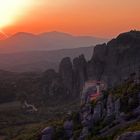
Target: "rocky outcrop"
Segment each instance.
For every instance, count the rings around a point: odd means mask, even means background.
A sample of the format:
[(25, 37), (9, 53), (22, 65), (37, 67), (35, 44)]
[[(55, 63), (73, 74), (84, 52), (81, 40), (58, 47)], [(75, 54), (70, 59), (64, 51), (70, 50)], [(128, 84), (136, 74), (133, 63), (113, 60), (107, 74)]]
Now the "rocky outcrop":
[(63, 82), (61, 76), (53, 70), (50, 69), (43, 73), (42, 80), (42, 101), (46, 102), (47, 99), (47, 102), (53, 102), (51, 101), (53, 98), (53, 101), (64, 99), (66, 98), (67, 94), (67, 90), (65, 86), (64, 87)]
[[(71, 139), (85, 140), (89, 138), (93, 135), (99, 137), (106, 137), (114, 135), (120, 128), (124, 129), (133, 124), (135, 125), (135, 123), (139, 121), (140, 111), (139, 93), (140, 89), (140, 85), (134, 82), (136, 81), (130, 82), (131, 81), (126, 81), (120, 85), (106, 91), (101, 91), (103, 92), (102, 96), (99, 97), (91, 101), (91, 100), (81, 105), (78, 112), (71, 112), (67, 113), (67, 117), (66, 117), (62, 127), (63, 127), (63, 133), (61, 133), (60, 138), (63, 139), (65, 135), (65, 137), (70, 140)], [(117, 138), (119, 139), (116, 140), (124, 140), (129, 139), (131, 140), (139, 138), (140, 134), (136, 132), (136, 133), (132, 132), (131, 134), (127, 134), (127, 133)], [(137, 130), (137, 126), (136, 129), (134, 130)]]
[[(74, 58), (73, 63), (71, 62), (70, 58), (66, 57), (61, 61), (59, 69), (59, 73), (62, 79), (63, 84), (67, 89), (69, 94), (70, 92), (72, 96), (79, 96), (81, 90), (86, 80), (98, 80), (103, 81), (108, 85), (106, 86), (111, 87), (121, 83), (133, 73), (136, 73), (136, 77), (140, 78), (140, 63), (139, 65), (140, 59), (140, 48), (139, 50), (140, 44), (140, 32), (138, 31), (131, 31), (129, 32), (120, 34), (117, 38), (113, 39), (109, 42), (106, 44), (98, 45), (94, 48), (94, 52), (92, 57), (90, 61), (88, 63), (85, 59), (83, 55), (80, 56), (76, 58)], [(115, 103), (119, 105), (119, 101)]]
[(135, 72), (138, 76), (139, 78), (140, 72), (140, 63), (139, 65), (140, 57), (140, 48), (139, 50), (140, 44), (140, 32), (138, 31), (132, 31), (125, 33), (121, 34), (115, 39), (112, 40), (106, 44), (101, 45), (97, 45), (94, 50), (93, 56), (91, 60), (89, 61), (88, 66), (88, 76), (89, 80), (91, 78), (95, 80), (102, 80), (106, 82), (109, 86), (113, 86), (121, 82), (132, 73), (134, 73)]
[(54, 128), (52, 127), (46, 127), (42, 132), (42, 136), (41, 140), (52, 140), (54, 133)]
[(73, 88), (74, 93), (79, 93), (82, 89), (84, 84), (87, 79), (87, 63), (85, 58), (84, 55), (80, 55), (80, 56), (74, 59), (73, 62), (73, 72), (74, 76), (73, 74), (74, 90)]
[(106, 44), (102, 44), (104, 45), (98, 45), (94, 48), (94, 52), (92, 57), (90, 61), (88, 62), (87, 67), (87, 71), (88, 79), (91, 80), (101, 80), (101, 77), (104, 71), (105, 67), (106, 63), (105, 65), (106, 61), (105, 61), (106, 59), (108, 47), (107, 49)]
[(113, 115), (114, 115), (114, 109), (115, 105), (114, 104), (113, 95), (110, 94), (108, 97), (107, 102), (107, 117), (109, 117)]
[(60, 63), (59, 67), (59, 71), (58, 73), (51, 69), (44, 72), (41, 79), (42, 81), (42, 87), (43, 95), (46, 95), (45, 99), (46, 98), (50, 99), (50, 97), (54, 97), (58, 99), (59, 99), (60, 95), (62, 97), (70, 97), (67, 99), (75, 98), (79, 98), (80, 100), (80, 91), (81, 91), (84, 84), (87, 79), (87, 63), (84, 57), (84, 55), (81, 55), (73, 60), (73, 63), (72, 63), (70, 58), (69, 57), (63, 58), (61, 62)]
[(115, 102), (115, 106), (114, 104), (115, 108), (114, 112), (117, 120), (118, 116), (119, 118), (120, 113), (121, 103), (120, 102), (120, 98), (118, 98)]
[(96, 122), (100, 121), (102, 118), (103, 111), (103, 107), (102, 102), (98, 102), (95, 106), (94, 108), (93, 121)]
[(67, 94), (68, 94), (72, 93), (73, 85), (73, 76), (72, 63), (70, 58), (68, 57), (65, 58), (61, 60), (63, 61), (60, 62), (59, 69), (59, 73), (62, 79), (63, 84), (67, 89)]
[(59, 66), (59, 74), (61, 78), (63, 85), (66, 89), (67, 90), (67, 94), (71, 94), (73, 96), (78, 96), (86, 80), (98, 80), (103, 81), (110, 87), (114, 86), (124, 81), (130, 74), (135, 73), (137, 77), (140, 77), (140, 63), (139, 65), (140, 59), (140, 48), (139, 50), (140, 44), (140, 32), (138, 31), (131, 31), (129, 32), (120, 34), (117, 38), (113, 39), (109, 42), (106, 44), (98, 45), (94, 48), (94, 52), (92, 57), (90, 61), (88, 63), (85, 59), (83, 55), (82, 55), (78, 57), (74, 58), (73, 63), (72, 63), (70, 58), (68, 57), (62, 59)]

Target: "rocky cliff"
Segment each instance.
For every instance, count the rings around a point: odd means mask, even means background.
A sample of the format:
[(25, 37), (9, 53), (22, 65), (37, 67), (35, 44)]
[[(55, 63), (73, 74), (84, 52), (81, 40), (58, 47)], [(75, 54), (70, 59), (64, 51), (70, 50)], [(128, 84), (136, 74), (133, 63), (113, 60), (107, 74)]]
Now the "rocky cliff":
[(59, 67), (59, 74), (62, 79), (63, 86), (66, 88), (68, 94), (70, 94), (74, 97), (80, 94), (80, 92), (86, 80), (100, 80), (105, 82), (108, 86), (109, 87), (115, 86), (122, 83), (125, 80), (132, 74), (136, 74), (137, 78), (139, 78), (140, 76), (140, 31), (132, 31), (124, 33), (120, 34), (117, 38), (113, 39), (109, 42), (107, 44), (97, 45), (94, 50), (93, 55), (90, 61), (87, 62), (84, 56), (85, 55), (82, 55), (74, 59), (73, 62), (67, 57), (63, 59), (62, 60)]
[[(106, 44), (98, 45), (94, 48), (93, 55), (90, 61), (86, 61), (83, 55), (82, 55), (78, 57), (73, 60), (73, 64), (69, 62), (70, 67), (69, 72), (71, 69), (71, 81), (73, 81), (73, 85), (76, 85), (82, 87), (83, 83), (87, 80), (101, 80), (105, 82), (106, 82), (109, 87), (115, 86), (117, 84), (121, 83), (128, 78), (131, 74), (135, 73), (139, 78), (140, 74), (140, 31), (132, 31), (120, 34), (117, 38), (113, 39)], [(63, 59), (62, 62), (64, 61)]]
[(108, 85), (108, 86), (112, 86), (117, 84), (121, 82), (128, 77), (129, 77), (130, 74), (135, 73), (136, 73), (138, 77), (140, 74), (140, 49), (140, 32), (138, 31), (131, 31), (129, 32), (120, 34), (118, 37), (112, 40), (106, 44), (99, 45), (95, 47), (94, 52), (92, 58), (88, 63), (87, 67), (88, 71), (88, 78), (94, 79), (101, 80), (105, 81)]
[[(47, 140), (61, 140), (59, 139), (68, 140), (127, 140), (139, 140), (140, 136), (140, 122), (139, 124), (140, 118), (140, 82), (136, 82), (130, 75), (129, 79), (118, 86), (115, 87), (103, 92), (103, 95), (99, 98), (95, 100), (90, 101), (84, 104), (82, 104), (77, 112), (71, 112), (67, 113), (63, 122), (58, 128), (57, 124), (55, 127), (48, 127), (42, 131), (42, 140), (45, 135)], [(53, 133), (49, 131), (53, 129)]]

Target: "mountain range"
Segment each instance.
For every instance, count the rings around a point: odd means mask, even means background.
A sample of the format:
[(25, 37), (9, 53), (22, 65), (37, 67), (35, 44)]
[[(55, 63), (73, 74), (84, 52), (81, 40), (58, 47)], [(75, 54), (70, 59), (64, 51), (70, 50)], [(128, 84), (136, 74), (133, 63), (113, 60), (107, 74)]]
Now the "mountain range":
[(0, 41), (0, 52), (3, 53), (19, 52), (26, 51), (45, 50), (54, 50), (63, 49), (74, 48), (90, 46), (95, 46), (96, 44), (103, 43), (108, 41), (108, 39), (100, 38), (89, 36), (76, 36), (66, 33), (54, 31), (52, 32), (47, 32), (36, 35), (35, 34), (23, 32), (19, 32), (11, 36), (6, 39)]

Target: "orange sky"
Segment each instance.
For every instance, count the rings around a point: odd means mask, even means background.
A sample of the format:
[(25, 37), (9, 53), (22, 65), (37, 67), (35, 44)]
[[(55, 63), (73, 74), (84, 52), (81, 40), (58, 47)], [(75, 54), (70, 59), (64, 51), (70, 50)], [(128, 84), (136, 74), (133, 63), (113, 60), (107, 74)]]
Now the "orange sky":
[[(91, 35), (105, 37), (111, 37), (115, 36), (119, 33), (133, 29), (140, 29), (140, 0), (27, 0), (32, 1), (28, 7), (23, 7), (15, 17), (14, 22), (2, 28), (3, 31), (10, 35), (20, 31), (25, 32), (41, 33), (42, 32), (55, 30), (59, 31), (68, 32), (77, 35)], [(23, 1), (25, 0), (20, 0)]]

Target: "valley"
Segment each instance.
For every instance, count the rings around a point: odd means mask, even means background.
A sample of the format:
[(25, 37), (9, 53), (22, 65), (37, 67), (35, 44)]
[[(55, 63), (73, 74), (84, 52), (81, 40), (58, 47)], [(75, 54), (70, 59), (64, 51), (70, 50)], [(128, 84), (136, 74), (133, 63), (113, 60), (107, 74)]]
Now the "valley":
[[(139, 131), (139, 107), (140, 103), (139, 99), (140, 87), (139, 83), (140, 79), (140, 64), (139, 66), (140, 54), (139, 48), (140, 40), (140, 31), (129, 31), (131, 32), (122, 33), (114, 39), (105, 44), (95, 46), (94, 51), (92, 53), (91, 59), (88, 60), (83, 54), (75, 57), (65, 57), (59, 62), (57, 70), (51, 68), (44, 71), (33, 72), (35, 71), (27, 72), (12, 72), (4, 70), (0, 70), (0, 121), (0, 133), (1, 139), (6, 136), (5, 140), (38, 140), (42, 135), (42, 130), (45, 128), (49, 129), (52, 126), (55, 132), (54, 139), (59, 140), (67, 140), (64, 124), (73, 122), (74, 127), (72, 130), (73, 138), (77, 140), (78, 138), (83, 137), (90, 139), (101, 140), (108, 139), (112, 140), (128, 130)], [(91, 102), (81, 105), (81, 94), (83, 87), (87, 81), (94, 81), (103, 81), (107, 86), (106, 90), (101, 92), (103, 92), (103, 96), (99, 96), (97, 100)], [(91, 117), (93, 116), (93, 120), (89, 120), (83, 124), (83, 120), (79, 119), (79, 115), (84, 116), (84, 113)], [(71, 115), (71, 120), (67, 119), (68, 115)], [(92, 112), (91, 113), (88, 107), (92, 108)], [(33, 105), (36, 109), (36, 111), (32, 109)], [(90, 126), (90, 131), (86, 129)], [(82, 109), (85, 111), (81, 113)]]

